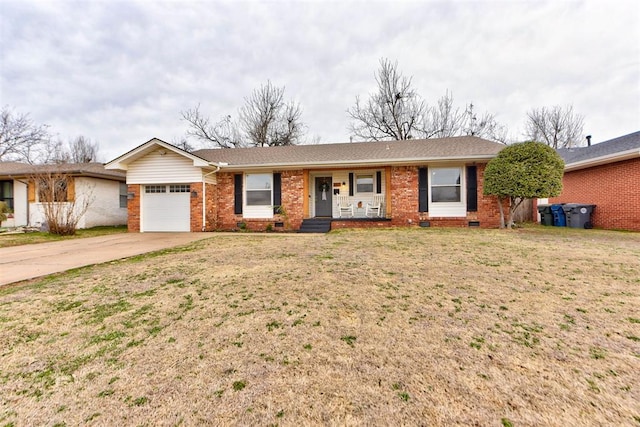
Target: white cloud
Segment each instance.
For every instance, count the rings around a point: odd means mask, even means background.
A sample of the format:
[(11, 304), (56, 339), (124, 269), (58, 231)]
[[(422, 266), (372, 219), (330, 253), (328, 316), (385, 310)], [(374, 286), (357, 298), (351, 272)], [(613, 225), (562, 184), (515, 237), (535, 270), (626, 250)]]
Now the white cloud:
[(479, 110), (492, 112), (518, 136), (527, 110), (538, 106), (573, 104), (576, 111), (586, 116), (586, 130), (597, 142), (638, 130), (640, 123), (640, 32), (637, 22), (640, 8), (634, 1), (522, 2), (477, 1), (473, 2), (128, 2), (6, 1), (0, 1), (2, 37), (0, 71), (0, 103), (31, 114), (35, 121), (51, 125), (51, 130), (64, 138), (81, 134), (99, 142), (104, 161), (115, 157), (155, 136), (171, 141), (183, 135), (186, 129), (179, 112), (198, 104), (214, 118), (235, 113), (252, 90), (269, 79), (276, 85), (286, 85), (286, 96), (301, 102), (310, 137), (318, 134), (324, 142), (348, 141), (346, 112), (358, 94), (365, 98), (375, 88), (374, 73), (382, 56), (397, 61), (402, 72), (413, 77), (415, 88), (430, 103), (450, 89), (460, 107), (472, 100)]

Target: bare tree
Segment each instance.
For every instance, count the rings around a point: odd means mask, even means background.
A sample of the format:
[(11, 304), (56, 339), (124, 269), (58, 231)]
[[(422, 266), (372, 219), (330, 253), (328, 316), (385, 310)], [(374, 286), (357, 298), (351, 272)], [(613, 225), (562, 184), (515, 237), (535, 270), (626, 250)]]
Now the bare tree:
[(69, 140), (66, 144), (59, 139), (50, 139), (42, 143), (43, 147), (43, 154), (40, 159), (40, 163), (52, 164), (71, 163), (88, 163), (97, 161), (99, 147), (98, 143), (93, 143), (90, 139), (81, 135), (73, 139)]
[(69, 163), (88, 163), (97, 161), (98, 155), (99, 145), (97, 142), (93, 142), (89, 139), (81, 135), (69, 142)]
[(279, 146), (296, 145), (304, 133), (304, 125), (301, 121), (301, 110), (300, 105), (292, 101), (284, 102), (284, 87), (274, 87), (269, 80), (266, 85), (262, 85), (259, 89), (254, 90), (250, 97), (245, 98), (245, 103), (239, 112), (240, 123), (251, 146)]
[(194, 151), (195, 147), (189, 143), (187, 139), (183, 137), (184, 138), (176, 139), (175, 137), (172, 141), (172, 145), (173, 145), (185, 151), (190, 152)]
[(376, 72), (375, 77), (378, 88), (376, 93), (370, 95), (368, 101), (364, 102), (357, 95), (355, 105), (346, 111), (352, 120), (349, 129), (355, 136), (367, 140), (376, 141), (389, 139), (396, 140), (404, 140), (419, 137), (427, 137), (424, 133), (424, 121), (427, 110), (427, 105), (412, 87), (412, 78), (403, 76), (397, 69), (397, 61), (393, 63), (384, 57), (380, 62), (380, 69)]
[(464, 115), (463, 134), (470, 136), (475, 136), (500, 142), (506, 144), (508, 139), (507, 134), (507, 128), (496, 121), (495, 116), (487, 112), (482, 113), (479, 119), (474, 109), (474, 104), (470, 103), (467, 107)]
[(217, 122), (213, 123), (200, 112), (200, 106), (181, 112), (182, 118), (190, 124), (186, 136), (192, 136), (209, 145), (221, 148), (232, 148), (252, 146), (271, 146), (294, 145), (298, 143), (304, 134), (305, 125), (301, 122), (301, 107), (293, 101), (285, 102), (284, 97), (285, 87), (274, 87), (269, 80), (266, 85), (254, 90), (250, 96), (244, 99), (245, 103), (238, 111), (239, 120), (233, 120), (230, 115), (224, 116)]
[(440, 138), (456, 136), (460, 135), (465, 121), (465, 113), (461, 112), (459, 108), (454, 107), (453, 98), (452, 94), (447, 91), (446, 94), (439, 99), (436, 107), (429, 107), (424, 122), (424, 138), (430, 138), (435, 137)]
[(12, 112), (8, 107), (4, 106), (0, 114), (0, 161), (15, 160), (31, 163), (37, 162), (40, 153), (38, 149), (41, 143), (49, 138), (49, 136), (46, 125), (37, 125), (30, 119), (28, 114), (17, 114)]
[(355, 136), (367, 140), (403, 140), (415, 138), (441, 138), (465, 135), (470, 135), (497, 140), (504, 142), (506, 138), (506, 129), (497, 123), (493, 114), (485, 113), (479, 119), (473, 109), (474, 105), (470, 104), (464, 111), (455, 106), (453, 96), (448, 90), (437, 102), (435, 106), (430, 106), (420, 97), (412, 87), (412, 79), (404, 76), (397, 70), (397, 62), (393, 63), (387, 59), (381, 59), (380, 68), (375, 75), (378, 91), (370, 96), (366, 104), (356, 97), (356, 104), (347, 111), (352, 120), (349, 129)]
[(49, 232), (60, 235), (71, 235), (75, 234), (79, 221), (86, 213), (94, 199), (92, 190), (87, 191), (83, 194), (78, 194), (75, 190), (75, 181), (72, 175), (52, 168), (49, 172), (39, 173), (35, 174), (30, 177), (30, 182), (36, 185), (38, 198)]
[(579, 146), (582, 142), (582, 136), (584, 124), (584, 116), (574, 113), (572, 105), (563, 107), (557, 105), (550, 107), (543, 107), (530, 110), (527, 114), (527, 118), (525, 136), (527, 139), (545, 143), (555, 149), (562, 148), (569, 148), (575, 146)]
[(202, 115), (200, 111), (200, 104), (194, 108), (181, 112), (183, 120), (187, 121), (189, 125), (188, 136), (192, 136), (208, 145), (212, 145), (218, 148), (234, 148), (244, 146), (237, 124), (233, 122), (230, 115), (224, 117), (219, 121), (215, 123), (211, 123), (210, 119)]

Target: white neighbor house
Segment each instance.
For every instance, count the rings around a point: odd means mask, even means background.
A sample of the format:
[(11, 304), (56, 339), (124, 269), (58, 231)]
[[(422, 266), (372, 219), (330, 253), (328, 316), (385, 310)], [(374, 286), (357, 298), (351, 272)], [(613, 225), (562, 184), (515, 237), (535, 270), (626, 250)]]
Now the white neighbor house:
[(0, 201), (7, 203), (12, 211), (7, 220), (2, 222), (1, 227), (33, 226), (38, 227), (44, 224), (45, 220), (37, 182), (34, 178), (41, 174), (60, 173), (71, 178), (67, 187), (65, 199), (58, 203), (68, 203), (75, 200), (77, 206), (83, 205), (84, 200), (90, 199), (90, 204), (88, 209), (78, 222), (78, 228), (89, 228), (97, 226), (123, 225), (127, 223), (127, 188), (125, 180), (125, 174), (118, 171), (106, 170), (101, 163), (47, 165), (32, 165), (14, 162), (0, 162)]

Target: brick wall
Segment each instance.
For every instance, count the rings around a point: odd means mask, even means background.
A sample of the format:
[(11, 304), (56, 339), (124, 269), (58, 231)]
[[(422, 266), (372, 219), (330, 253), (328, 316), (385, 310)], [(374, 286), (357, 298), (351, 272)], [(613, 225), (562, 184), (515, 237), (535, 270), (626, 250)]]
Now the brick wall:
[(608, 229), (619, 229), (640, 231), (640, 159), (633, 159), (574, 171), (566, 172), (563, 179), (563, 190), (560, 196), (549, 199), (549, 203), (576, 203), (592, 204), (597, 205), (592, 215), (592, 222), (594, 227)]
[(418, 166), (391, 167), (391, 172), (392, 226), (418, 225), (422, 221), (429, 221), (431, 226), (461, 227), (467, 227), (470, 221), (479, 221), (481, 228), (498, 228), (500, 223), (499, 209), (496, 196), (483, 196), (484, 171), (487, 164), (477, 164), (477, 178), (478, 212), (468, 212), (466, 218), (449, 218), (433, 217), (427, 212), (418, 212)]
[(206, 184), (206, 222), (205, 231), (213, 231), (218, 229), (218, 205), (217, 201), (219, 196), (218, 195), (218, 185), (210, 184)]
[(128, 219), (127, 223), (129, 232), (140, 232), (140, 206), (141, 194), (140, 196), (141, 185), (137, 184), (130, 184), (127, 189), (128, 193), (133, 193), (133, 199), (128, 199), (127, 203)]
[[(206, 184), (206, 207), (205, 230), (238, 230), (241, 223), (244, 228), (254, 231), (263, 231), (270, 229), (278, 231), (299, 229), (304, 217), (304, 170), (299, 170), (281, 171), (281, 196), (286, 215), (276, 215), (269, 219), (250, 219), (234, 214), (234, 173), (220, 172), (216, 175), (217, 185)], [(466, 218), (446, 218), (430, 217), (428, 212), (418, 213), (418, 166), (402, 166), (389, 168), (391, 176), (389, 191), (391, 195), (391, 221), (336, 224), (336, 227), (345, 226), (377, 227), (386, 226), (418, 226), (421, 221), (429, 221), (431, 226), (466, 227), (470, 221), (479, 221), (482, 228), (495, 228), (499, 226), (499, 212), (496, 197), (482, 195), (485, 164), (478, 164), (477, 168), (478, 176), (478, 212), (468, 212)], [(191, 190), (197, 192), (197, 197), (190, 197), (190, 207), (191, 211), (190, 228), (192, 232), (202, 231), (202, 226), (203, 183), (191, 183)], [(128, 191), (134, 193), (134, 198), (128, 201), (128, 230), (134, 232), (140, 232), (140, 185), (129, 185)]]
[[(190, 196), (190, 232), (198, 232), (202, 231), (202, 208), (203, 204), (202, 191), (203, 186), (201, 182), (190, 183), (190, 189), (192, 193)], [(193, 192), (197, 193), (196, 197), (192, 196)]]
[(218, 188), (216, 201), (217, 207), (217, 229), (222, 230), (233, 230), (237, 229), (237, 223), (242, 221), (242, 215), (234, 215), (234, 173), (218, 172), (216, 175)]
[(303, 170), (296, 170), (292, 171), (281, 171), (281, 189), (282, 204), (286, 213), (286, 218), (280, 215), (276, 215), (274, 221), (285, 222), (285, 227), (295, 230), (299, 229), (302, 223), (304, 217), (303, 208), (304, 203)]
[[(299, 170), (281, 171), (281, 203), (287, 215), (276, 214), (273, 218), (265, 219), (253, 219), (234, 214), (234, 173), (217, 173), (217, 217), (216, 230), (238, 230), (241, 222), (246, 229), (254, 231), (264, 231), (270, 228), (277, 231), (286, 230), (296, 230), (300, 228), (303, 218), (303, 199), (304, 195), (303, 188), (303, 171)], [(282, 227), (276, 226), (276, 223), (282, 223)]]

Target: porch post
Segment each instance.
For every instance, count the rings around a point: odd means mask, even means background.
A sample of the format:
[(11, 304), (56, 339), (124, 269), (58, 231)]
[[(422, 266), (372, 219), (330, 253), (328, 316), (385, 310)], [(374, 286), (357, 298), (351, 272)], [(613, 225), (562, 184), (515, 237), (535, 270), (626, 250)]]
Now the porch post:
[(303, 170), (303, 218), (309, 218), (309, 170), (304, 169), (306, 170)]
[(385, 218), (391, 218), (392, 213), (391, 204), (391, 176), (391, 166), (385, 166)]

